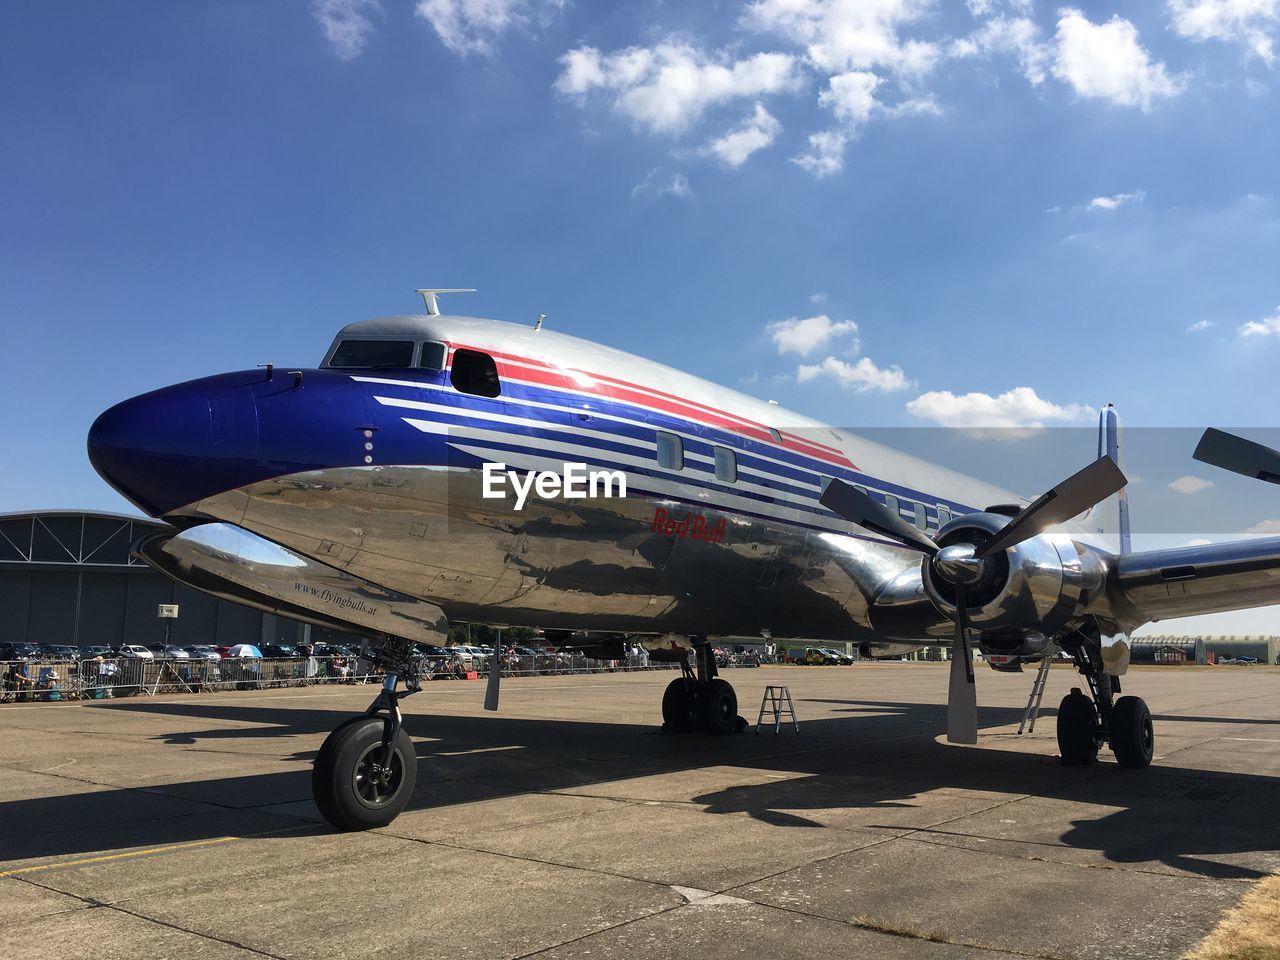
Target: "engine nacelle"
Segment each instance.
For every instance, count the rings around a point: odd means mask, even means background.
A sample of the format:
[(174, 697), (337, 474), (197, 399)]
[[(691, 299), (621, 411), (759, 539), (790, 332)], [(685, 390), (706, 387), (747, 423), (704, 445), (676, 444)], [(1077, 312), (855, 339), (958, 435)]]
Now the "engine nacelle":
[[(1093, 554), (1078, 551), (1072, 539), (1066, 535), (1040, 534), (987, 558), (982, 580), (966, 589), (969, 626), (980, 633), (982, 648), (988, 652), (1033, 655), (1047, 649), (1051, 640), (1082, 615), (1089, 596), (1101, 586), (1104, 573)], [(988, 512), (960, 516), (943, 527), (935, 539), (941, 547), (962, 543), (984, 543), (1010, 521), (1006, 515)], [(937, 574), (929, 557), (923, 559), (921, 574), (926, 595), (942, 613), (954, 620), (957, 613), (955, 587)]]

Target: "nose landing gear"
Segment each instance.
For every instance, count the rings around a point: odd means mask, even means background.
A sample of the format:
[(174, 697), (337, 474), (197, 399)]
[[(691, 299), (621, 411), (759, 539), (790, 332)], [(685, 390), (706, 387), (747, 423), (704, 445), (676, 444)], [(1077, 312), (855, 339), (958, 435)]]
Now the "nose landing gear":
[[(404, 810), (412, 795), (416, 780), (416, 756), (411, 739), (402, 726), (399, 700), (421, 689), (419, 664), (409, 642), (390, 637), (383, 645), (376, 662), (387, 672), (380, 692), (365, 714), (347, 721), (332, 731), (317, 753), (312, 774), (313, 797), (323, 817), (339, 831), (365, 830), (388, 825)], [(397, 690), (399, 679), (404, 678), (406, 690)]]

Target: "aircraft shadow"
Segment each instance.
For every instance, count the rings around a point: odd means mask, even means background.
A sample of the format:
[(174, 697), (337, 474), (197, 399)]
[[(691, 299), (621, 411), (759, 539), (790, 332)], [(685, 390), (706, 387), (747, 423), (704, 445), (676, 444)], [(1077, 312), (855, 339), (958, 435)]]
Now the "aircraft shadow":
[[(803, 735), (665, 736), (656, 727), (592, 721), (406, 714), (405, 727), (417, 739), (418, 785), (409, 810), (438, 809), (462, 802), (627, 781), (631, 778), (729, 766), (744, 770), (795, 774), (787, 779), (740, 785), (695, 796), (692, 801), (713, 815), (746, 815), (779, 827), (818, 828), (820, 812), (896, 810), (924, 794), (944, 790), (1038, 797), (1054, 802), (1096, 804), (1113, 811), (1097, 818), (1076, 818), (1061, 836), (1025, 840), (1099, 854), (1112, 863), (1156, 862), (1207, 877), (1252, 878), (1273, 870), (1280, 852), (1280, 831), (1274, 813), (1280, 803), (1280, 778), (1162, 766), (1143, 771), (1123, 771), (1108, 760), (1088, 768), (1067, 768), (1045, 753), (993, 748), (989, 743), (1008, 734), (987, 735), (989, 744), (958, 749), (936, 741), (946, 722), (944, 705), (850, 699), (849, 716), (803, 721)], [(0, 862), (153, 846), (269, 831), (275, 822), (294, 833), (329, 832), (287, 817), (310, 816), (309, 748), (288, 755), (252, 753), (246, 743), (244, 756), (290, 766), (284, 770), (0, 802)], [(247, 726), (164, 733), (154, 738), (159, 749), (171, 745), (209, 751), (224, 767), (236, 764), (236, 742), (326, 732), (352, 715), (348, 710), (277, 708), (269, 704), (187, 703), (141, 700), (102, 708)], [(1022, 709), (982, 707), (982, 725), (1017, 723)], [(1053, 710), (1046, 709), (1040, 722), (1051, 725)], [(173, 753), (172, 763), (182, 764), (186, 751)], [(946, 828), (937, 828), (938, 841), (947, 843)]]

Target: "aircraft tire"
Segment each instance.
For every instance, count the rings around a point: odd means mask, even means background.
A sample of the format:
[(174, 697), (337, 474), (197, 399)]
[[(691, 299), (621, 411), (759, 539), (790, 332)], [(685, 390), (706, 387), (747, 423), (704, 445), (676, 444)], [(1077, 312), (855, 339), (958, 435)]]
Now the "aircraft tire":
[(671, 681), (665, 689), (662, 701), (662, 713), (665, 729), (672, 733), (688, 733), (697, 729), (700, 722), (697, 707), (697, 696), (692, 694), (683, 676)]
[(1096, 760), (1098, 751), (1096, 710), (1091, 700), (1076, 687), (1060, 703), (1057, 718), (1057, 738), (1062, 764), (1070, 766), (1088, 765)]
[(361, 716), (343, 723), (330, 734), (318, 752), (314, 763), (312, 777), (313, 796), (321, 814), (334, 828), (344, 831), (365, 830), (388, 825), (402, 812), (412, 795), (416, 779), (416, 757), (411, 739), (403, 727), (399, 732), (392, 755), (390, 780), (386, 784), (376, 785), (367, 775), (370, 764), (380, 751), (385, 719), (378, 716)]
[(699, 703), (702, 729), (708, 734), (719, 735), (734, 733), (737, 729), (737, 698), (733, 686), (722, 678), (714, 678), (707, 683), (704, 689), (700, 692)]
[(1154, 732), (1150, 711), (1144, 700), (1138, 697), (1126, 696), (1117, 701), (1112, 711), (1111, 734), (1111, 747), (1120, 766), (1133, 769), (1141, 769), (1150, 765), (1154, 750)]

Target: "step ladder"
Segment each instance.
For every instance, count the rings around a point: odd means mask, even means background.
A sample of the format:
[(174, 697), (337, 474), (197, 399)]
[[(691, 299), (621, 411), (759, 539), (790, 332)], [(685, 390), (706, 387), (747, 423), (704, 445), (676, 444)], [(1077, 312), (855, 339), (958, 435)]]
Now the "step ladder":
[(772, 712), (774, 723), (774, 732), (776, 736), (780, 733), (780, 727), (784, 717), (789, 718), (796, 733), (800, 732), (791, 696), (787, 686), (768, 685), (765, 690), (759, 712), (755, 732), (759, 733), (763, 719), (767, 709)]
[(1039, 713), (1052, 659), (1052, 652), (1041, 660), (1031, 690), (1026, 708), (1017, 732), (1018, 735), (1034, 732), (1035, 723)]

